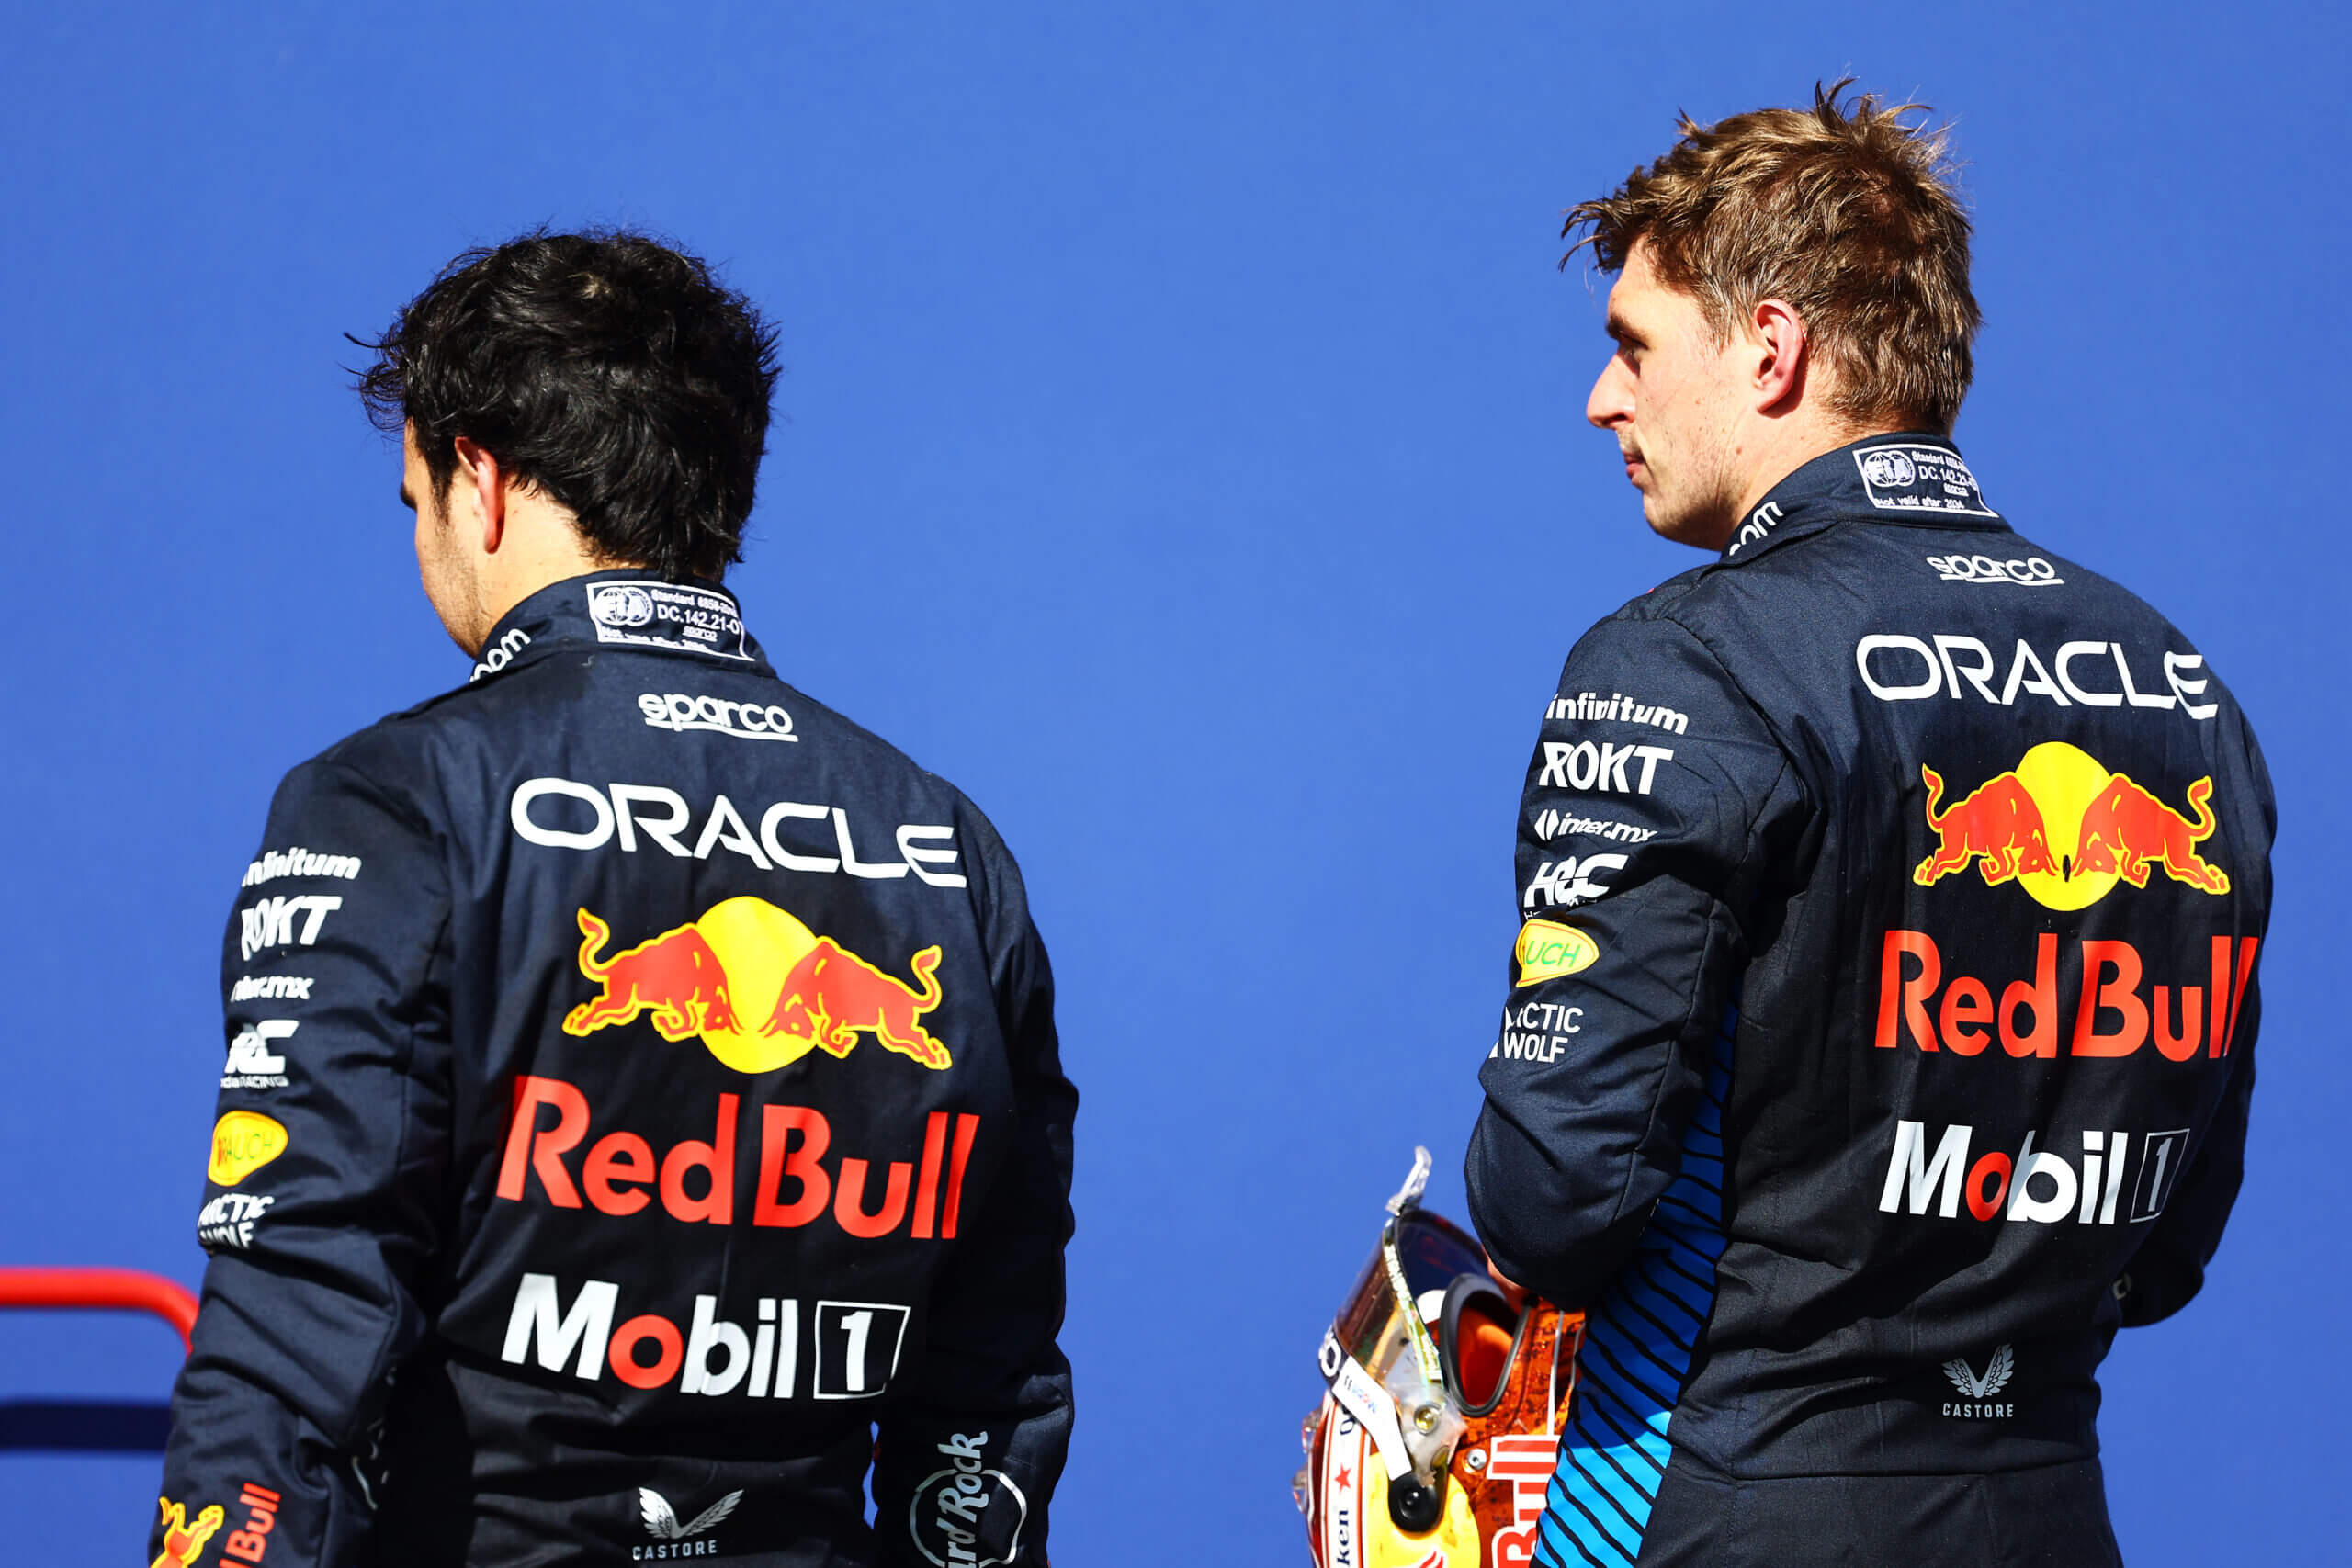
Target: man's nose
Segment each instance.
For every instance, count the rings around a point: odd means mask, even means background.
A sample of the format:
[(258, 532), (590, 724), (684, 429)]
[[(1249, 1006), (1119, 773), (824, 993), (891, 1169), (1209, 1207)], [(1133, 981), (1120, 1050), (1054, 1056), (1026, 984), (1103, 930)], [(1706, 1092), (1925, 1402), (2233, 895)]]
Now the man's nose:
[(1589, 394), (1586, 414), (1589, 422), (1598, 428), (1610, 429), (1620, 423), (1629, 422), (1633, 415), (1631, 378), (1619, 356), (1612, 354), (1604, 366)]

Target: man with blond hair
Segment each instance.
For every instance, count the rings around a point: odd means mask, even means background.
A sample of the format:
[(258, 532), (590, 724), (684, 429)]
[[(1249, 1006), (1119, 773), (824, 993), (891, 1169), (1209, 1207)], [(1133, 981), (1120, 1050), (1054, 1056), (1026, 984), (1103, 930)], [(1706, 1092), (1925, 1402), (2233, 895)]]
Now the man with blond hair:
[(1517, 834), (1521, 933), (1466, 1169), (1473, 1214), (1498, 1270), (1588, 1317), (1574, 1402), (1535, 1553), (1542, 1564), (2080, 1564), (2119, 1562), (2098, 1460), (2096, 1371), (2118, 1327), (2163, 1319), (2196, 1294), (2240, 1182), (2275, 812), (2255, 737), (2219, 676), (2182, 633), (2126, 590), (2021, 536), (1988, 502), (1950, 436), (1972, 376), (1968, 232), (1937, 134), (1841, 83), (1803, 107), (1690, 123), (1669, 153), (1568, 219), (1609, 272), (1611, 354), (1586, 411), (1614, 439), (1652, 528), (1716, 558), (1624, 605), (1574, 647), (1530, 762)]

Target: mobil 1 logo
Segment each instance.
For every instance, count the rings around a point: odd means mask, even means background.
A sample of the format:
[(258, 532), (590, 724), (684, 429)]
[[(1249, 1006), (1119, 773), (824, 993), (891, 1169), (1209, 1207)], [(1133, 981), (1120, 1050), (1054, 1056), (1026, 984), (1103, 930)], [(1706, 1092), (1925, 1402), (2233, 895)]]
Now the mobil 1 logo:
[(857, 1399), (876, 1396), (888, 1388), (897, 1367), (910, 1308), (899, 1304), (821, 1300), (817, 1304), (814, 1323), (815, 1358), (813, 1397), (822, 1400)]

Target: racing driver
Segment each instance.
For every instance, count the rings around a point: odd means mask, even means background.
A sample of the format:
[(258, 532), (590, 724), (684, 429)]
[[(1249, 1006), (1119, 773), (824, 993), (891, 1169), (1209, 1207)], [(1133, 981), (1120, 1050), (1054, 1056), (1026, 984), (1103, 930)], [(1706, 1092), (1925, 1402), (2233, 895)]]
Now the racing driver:
[(1621, 608), (1577, 642), (1544, 716), (1517, 824), (1521, 931), (1466, 1170), (1471, 1213), (1498, 1269), (1587, 1319), (1577, 1386), (1534, 1558), (1544, 1564), (2095, 1564), (2119, 1562), (2098, 1458), (2096, 1371), (2118, 1328), (2162, 1320), (2197, 1293), (2241, 1180), (2275, 813), (2256, 741), (2222, 678), (2185, 634), (2130, 592), (2014, 530), (1951, 440), (1972, 370), (1968, 235), (1939, 133), (1841, 83), (1809, 106), (1690, 123), (1668, 152), (1568, 219), (1614, 280), (1589, 422), (1611, 433), (1651, 527), (1712, 558)]
[(199, 1229), (210, 1256), (191, 1354), (178, 1381), (153, 1550), (164, 1564), (571, 1563), (720, 1557), (744, 1564), (1040, 1562), (1072, 1416), (1069, 1370), (1058, 1348), (1075, 1094), (1059, 1066), (1047, 965), (1015, 865), (989, 823), (954, 787), (780, 680), (720, 584), (752, 507), (775, 375), (773, 332), (699, 262), (647, 237), (536, 233), (460, 257), (398, 315), (360, 384), (372, 416), (402, 437), (424, 592), (474, 668), (468, 684), (364, 730), (292, 771), (278, 790), (224, 940), (227, 1056)]

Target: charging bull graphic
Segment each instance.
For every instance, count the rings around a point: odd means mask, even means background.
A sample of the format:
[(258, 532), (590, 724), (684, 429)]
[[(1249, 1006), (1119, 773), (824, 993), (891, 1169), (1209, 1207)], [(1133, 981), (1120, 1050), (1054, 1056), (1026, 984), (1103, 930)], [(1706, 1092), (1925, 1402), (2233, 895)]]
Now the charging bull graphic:
[(2115, 874), (2137, 887), (2146, 886), (2152, 863), (2162, 867), (2173, 879), (2217, 895), (2230, 890), (2228, 875), (2198, 856), (2193, 846), (2212, 835), (2218, 821), (2210, 806), (2213, 780), (2203, 776), (2189, 786), (2186, 799), (2198, 819), (2193, 823), (2122, 774), (2116, 774), (2085, 812), (2075, 859), (2076, 870)]
[[(2047, 742), (2031, 748), (2014, 769), (1987, 781), (1960, 801), (1939, 810), (1945, 788), (1943, 777), (1922, 763), (1928, 826), (1938, 835), (1937, 848), (1915, 868), (1913, 881), (1923, 887), (1964, 871), (1973, 859), (1987, 886), (2015, 881), (2041, 904), (2055, 909), (2078, 910), (2104, 897), (2120, 881), (2144, 889), (2154, 869), (2163, 869), (2174, 881), (2210, 894), (2225, 894), (2232, 885), (2226, 873), (2200, 857), (2195, 847), (2214, 834), (2219, 821), (2211, 806), (2211, 778), (2199, 778), (2188, 787), (2186, 797), (2194, 819), (2177, 811), (2125, 773), (2110, 773), (2087, 753), (2064, 742)], [(2071, 852), (2055, 853), (2052, 845), (2071, 846)]]
[(1978, 871), (1987, 886), (1996, 886), (2026, 872), (2045, 873), (2055, 869), (2051, 858), (2043, 818), (2036, 800), (2013, 772), (1998, 775), (1939, 814), (1945, 781), (1924, 763), (1920, 772), (1929, 792), (1927, 807), (1928, 825), (1939, 835), (1939, 848), (1914, 871), (1914, 881), (1923, 886), (1964, 868), (1972, 857), (1979, 858)]
[(159, 1498), (164, 1533), (162, 1552), (153, 1559), (149, 1568), (187, 1568), (195, 1563), (206, 1544), (225, 1520), (224, 1509), (218, 1504), (206, 1506), (191, 1527), (186, 1519), (183, 1505), (165, 1498)]
[(611, 934), (607, 924), (584, 908), (578, 911), (580, 971), (601, 987), (597, 997), (572, 1009), (562, 1023), (565, 1032), (581, 1037), (649, 1015), (656, 1033), (674, 1043), (695, 1036), (723, 1064), (745, 1073), (766, 1072), (818, 1049), (845, 1058), (863, 1034), (929, 1069), (951, 1066), (952, 1055), (921, 1021), (944, 997), (936, 975), (943, 951), (935, 944), (918, 951), (909, 962), (917, 984), (911, 987), (762, 898), (745, 897), (726, 900), (695, 919), (607, 957), (601, 956)]

